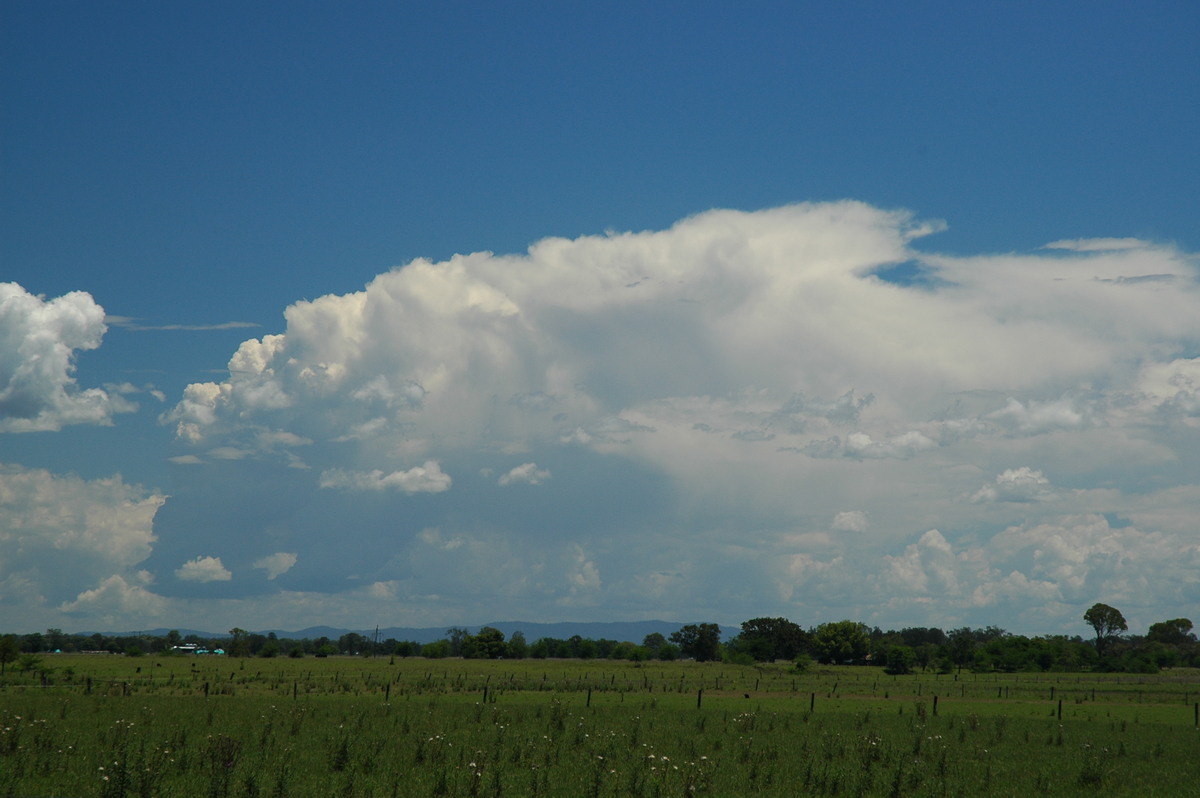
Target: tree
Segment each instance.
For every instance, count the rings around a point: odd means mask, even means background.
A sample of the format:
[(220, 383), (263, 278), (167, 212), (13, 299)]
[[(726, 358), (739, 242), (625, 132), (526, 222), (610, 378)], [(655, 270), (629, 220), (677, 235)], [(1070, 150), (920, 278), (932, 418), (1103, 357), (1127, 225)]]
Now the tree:
[(503, 632), (493, 627), (483, 626), (476, 635), (467, 637), (462, 646), (462, 655), (466, 658), (489, 659), (497, 659), (505, 657), (506, 649)]
[(761, 617), (742, 622), (739, 638), (739, 648), (758, 661), (772, 662), (779, 659), (793, 660), (805, 644), (807, 636), (802, 628), (785, 618), (773, 618)]
[(1102, 603), (1096, 603), (1084, 613), (1084, 619), (1096, 631), (1096, 648), (1098, 653), (1103, 654), (1111, 640), (1117, 637), (1119, 633), (1128, 629), (1127, 623), (1120, 611), (1113, 607)]
[(950, 631), (945, 648), (950, 662), (961, 671), (963, 667), (969, 665), (974, 656), (975, 644), (975, 634), (969, 626)]
[(63, 650), (67, 645), (68, 636), (64, 634), (60, 628), (48, 628), (44, 637), (47, 650), (55, 652)]
[(528, 649), (528, 645), (522, 631), (518, 630), (513, 632), (508, 641), (507, 646), (507, 652), (506, 656), (511, 659), (522, 659), (526, 657)]
[(864, 659), (869, 650), (869, 631), (865, 624), (848, 620), (825, 623), (818, 626), (813, 635), (812, 646), (820, 662), (826, 664), (836, 664), (860, 661)]
[(646, 635), (643, 640), (642, 645), (651, 652), (653, 656), (656, 656), (662, 648), (667, 644), (667, 640), (665, 636), (658, 632), (654, 632)]
[(1196, 642), (1196, 636), (1191, 631), (1194, 625), (1190, 619), (1180, 618), (1151, 624), (1147, 636), (1148, 641), (1170, 646), (1179, 646)]
[(20, 651), (15, 635), (6, 635), (0, 636), (0, 676), (3, 676), (5, 670), (8, 663), (15, 661)]
[(356, 632), (349, 632), (339, 637), (337, 646), (340, 653), (347, 654), (358, 654), (367, 650), (368, 638)]
[(690, 657), (699, 662), (719, 660), (721, 656), (720, 651), (720, 630), (717, 624), (707, 623), (686, 625), (679, 630), (671, 634), (670, 640), (679, 646), (682, 653), (685, 657)]
[(249, 650), (248, 631), (235, 626), (229, 633), (231, 639), (227, 653), (230, 656), (235, 657), (248, 656)]
[(892, 645), (887, 652), (887, 663), (884, 670), (888, 675), (901, 675), (913, 673), (913, 667), (917, 655), (912, 647), (900, 645)]
[(452, 627), (446, 630), (447, 639), (450, 648), (450, 652), (449, 656), (457, 657), (462, 655), (463, 645), (469, 636), (469, 632), (466, 628), (460, 627)]

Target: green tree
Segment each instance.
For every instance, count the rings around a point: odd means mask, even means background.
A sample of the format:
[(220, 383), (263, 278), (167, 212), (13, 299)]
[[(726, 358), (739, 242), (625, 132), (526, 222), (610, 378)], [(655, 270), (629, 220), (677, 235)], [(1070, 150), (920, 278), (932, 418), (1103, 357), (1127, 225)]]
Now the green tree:
[(970, 664), (973, 659), (976, 642), (974, 633), (970, 627), (964, 627), (950, 631), (944, 650), (949, 660), (961, 672), (962, 668)]
[(240, 627), (235, 627), (229, 631), (230, 639), (229, 647), (226, 654), (235, 658), (249, 655), (249, 647), (248, 632)]
[(20, 647), (15, 636), (11, 634), (0, 636), (0, 677), (3, 676), (8, 663), (15, 661), (20, 652)]
[(439, 659), (451, 656), (451, 647), (449, 641), (443, 639), (423, 645), (421, 649), (421, 655), (425, 657)]
[(670, 641), (678, 645), (683, 655), (694, 659), (699, 662), (720, 660), (721, 656), (720, 645), (720, 630), (718, 624), (708, 623), (686, 625), (679, 630), (671, 634)]
[(825, 664), (835, 664), (857, 662), (864, 659), (869, 650), (869, 631), (865, 624), (848, 620), (821, 624), (814, 632), (812, 640), (812, 647), (819, 661)]
[(279, 655), (282, 648), (275, 632), (270, 632), (265, 639), (265, 642), (257, 650), (257, 656), (265, 658), (273, 658)]
[(757, 661), (772, 662), (780, 659), (793, 660), (803, 648), (807, 640), (807, 635), (801, 627), (785, 618), (776, 618), (763, 617), (747, 620), (741, 624), (741, 632), (738, 637), (738, 649), (747, 653)]
[(367, 645), (370, 641), (364, 636), (354, 632), (349, 632), (339, 637), (337, 646), (340, 653), (347, 654), (358, 654), (368, 650)]
[(652, 656), (656, 656), (658, 653), (668, 642), (666, 638), (663, 634), (656, 632), (645, 635), (642, 645), (651, 652)]
[(46, 649), (53, 652), (61, 651), (69, 647), (68, 642), (69, 638), (63, 632), (60, 628), (48, 628), (44, 636)]
[(450, 652), (449, 656), (455, 657), (463, 655), (463, 646), (467, 639), (470, 635), (468, 629), (461, 627), (452, 627), (446, 630), (447, 639), (450, 647)]
[(1170, 646), (1180, 646), (1196, 642), (1196, 635), (1191, 632), (1193, 625), (1191, 620), (1184, 618), (1179, 618), (1151, 624), (1147, 636), (1148, 641)]
[(507, 645), (507, 651), (506, 656), (511, 659), (523, 659), (527, 656), (528, 646), (526, 639), (522, 631), (516, 630), (509, 638)]
[(887, 652), (887, 663), (884, 669), (886, 674), (895, 675), (911, 674), (916, 660), (916, 653), (912, 647), (901, 645), (892, 645)]
[(1083, 618), (1096, 631), (1096, 646), (1097, 652), (1103, 655), (1111, 641), (1128, 629), (1127, 622), (1119, 610), (1103, 603), (1096, 603), (1085, 612)]
[(465, 658), (485, 659), (499, 659), (504, 657), (506, 650), (503, 632), (493, 627), (483, 626), (476, 635), (468, 636), (463, 642), (461, 650), (462, 654)]

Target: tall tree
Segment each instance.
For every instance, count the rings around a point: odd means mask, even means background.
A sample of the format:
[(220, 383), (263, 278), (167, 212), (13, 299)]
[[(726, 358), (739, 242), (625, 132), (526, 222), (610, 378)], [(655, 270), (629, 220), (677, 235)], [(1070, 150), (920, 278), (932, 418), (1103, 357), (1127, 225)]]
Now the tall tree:
[(699, 662), (720, 660), (720, 630), (718, 624), (708, 623), (686, 625), (679, 630), (671, 634), (670, 641), (680, 646), (681, 653), (686, 657), (690, 657)]
[(511, 659), (522, 659), (526, 657), (528, 649), (528, 644), (522, 631), (516, 630), (511, 635), (507, 643), (507, 657)]
[(1096, 647), (1098, 653), (1103, 654), (1107, 648), (1110, 641), (1128, 628), (1127, 623), (1120, 611), (1113, 607), (1097, 602), (1084, 613), (1084, 619), (1096, 631)]
[(1195, 636), (1191, 631), (1193, 627), (1193, 622), (1185, 617), (1151, 624), (1146, 638), (1150, 641), (1172, 646), (1177, 646), (1189, 643), (1195, 642)]
[(12, 634), (0, 636), (0, 677), (4, 674), (7, 664), (16, 660), (20, 650), (16, 637)]
[(240, 627), (235, 627), (228, 632), (231, 638), (227, 654), (234, 657), (249, 656), (249, 647), (248, 632)]
[(466, 628), (460, 627), (452, 627), (446, 630), (446, 634), (450, 649), (450, 656), (456, 657), (462, 655), (463, 645), (469, 636), (469, 632)]
[(819, 661), (823, 663), (839, 663), (856, 662), (864, 659), (869, 650), (869, 631), (865, 624), (848, 620), (825, 623), (817, 627), (813, 635), (812, 646)]
[(785, 618), (774, 618), (763, 617), (747, 620), (741, 624), (740, 642), (744, 650), (757, 661), (773, 661), (781, 659), (791, 660), (795, 658), (805, 644), (807, 636), (801, 627)]
[(659, 652), (668, 642), (665, 636), (658, 632), (653, 632), (646, 635), (643, 640), (642, 644), (645, 648), (649, 649), (652, 654), (656, 656)]
[(503, 633), (494, 627), (483, 626), (476, 635), (469, 636), (464, 640), (461, 651), (463, 657), (481, 659), (496, 659), (503, 658), (506, 652), (506, 648)]

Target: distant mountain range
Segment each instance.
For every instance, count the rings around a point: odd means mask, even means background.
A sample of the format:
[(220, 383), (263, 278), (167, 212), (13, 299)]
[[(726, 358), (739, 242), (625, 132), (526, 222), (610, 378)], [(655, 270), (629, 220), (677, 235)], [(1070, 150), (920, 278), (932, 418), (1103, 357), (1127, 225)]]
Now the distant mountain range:
[[(656, 620), (629, 622), (574, 622), (546, 623), (513, 621), (461, 627), (475, 635), (483, 625), (501, 630), (508, 639), (515, 631), (521, 631), (530, 644), (540, 638), (568, 639), (576, 635), (586, 639), (626, 641), (640, 644), (646, 636), (655, 632), (668, 636), (686, 624)], [(326, 637), (336, 641), (340, 636), (353, 632), (372, 640), (376, 634), (376, 629), (349, 629), (324, 626), (315, 626), (295, 631), (273, 630), (247, 630), (259, 634), (273, 634), (282, 639), (314, 639)], [(447, 626), (432, 627), (379, 627), (378, 640), (394, 639), (400, 641), (411, 641), (423, 644), (447, 638)], [(105, 632), (105, 636), (133, 636), (140, 635), (165, 636), (171, 629), (159, 628), (132, 632)], [(229, 631), (217, 632), (177, 629), (182, 636), (194, 635), (203, 638), (226, 638)], [(80, 635), (90, 635), (94, 632), (79, 632)], [(731, 627), (729, 633), (736, 631), (736, 627)]]

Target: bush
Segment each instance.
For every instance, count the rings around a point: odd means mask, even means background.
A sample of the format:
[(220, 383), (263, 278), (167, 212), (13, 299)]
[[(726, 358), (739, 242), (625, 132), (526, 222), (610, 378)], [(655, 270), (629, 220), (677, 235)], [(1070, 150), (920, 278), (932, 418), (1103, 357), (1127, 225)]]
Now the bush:
[(887, 653), (887, 663), (883, 671), (890, 675), (902, 675), (912, 673), (916, 658), (915, 651), (909, 646), (891, 646)]

